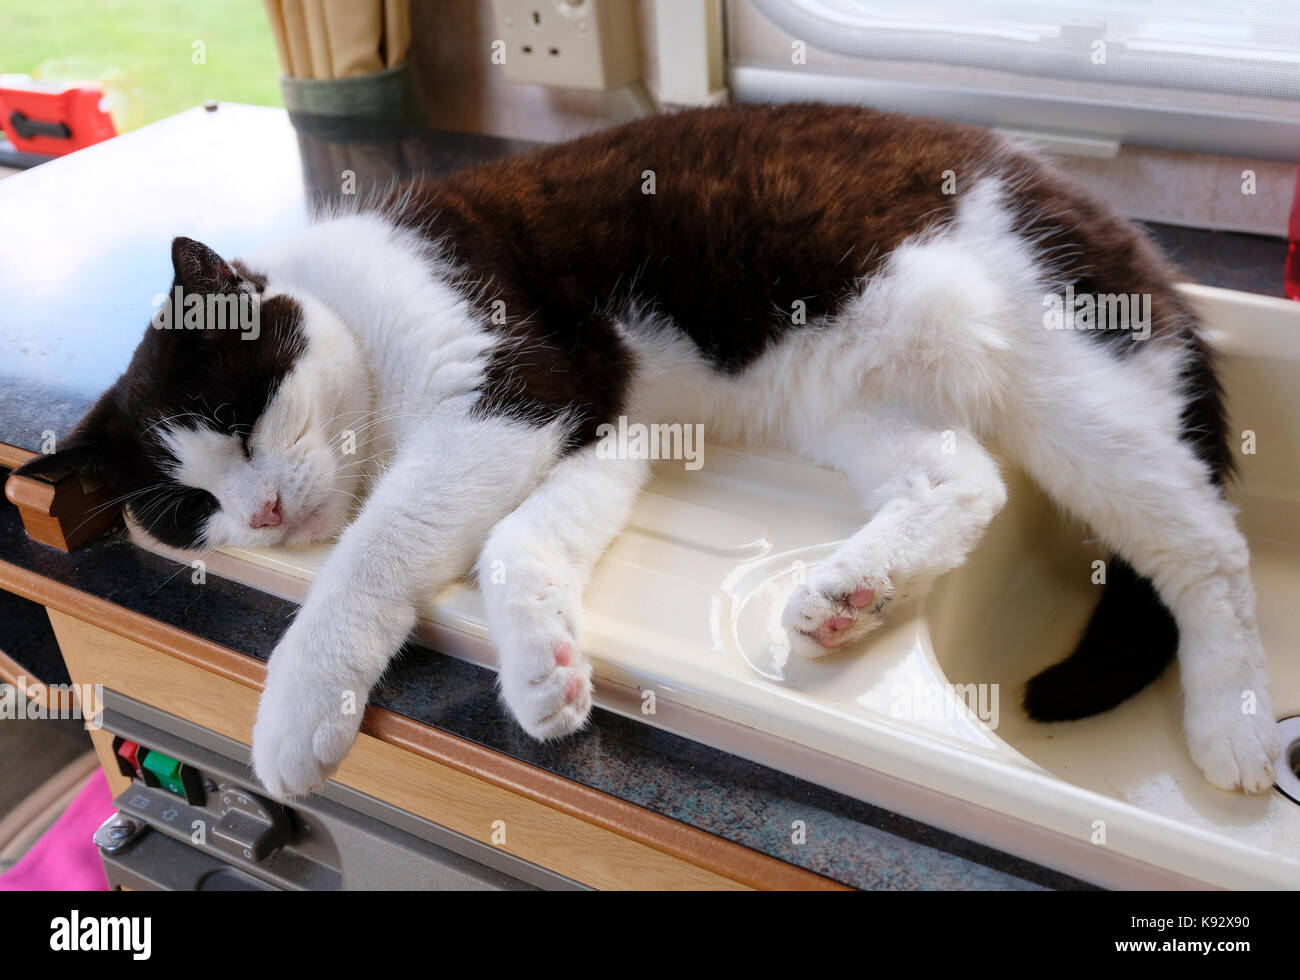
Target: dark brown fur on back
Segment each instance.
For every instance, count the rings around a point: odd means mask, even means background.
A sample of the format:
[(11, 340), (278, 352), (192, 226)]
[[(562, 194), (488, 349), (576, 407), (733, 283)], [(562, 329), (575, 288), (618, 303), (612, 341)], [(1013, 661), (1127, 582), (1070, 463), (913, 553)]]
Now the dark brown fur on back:
[[(845, 106), (799, 104), (699, 110), (658, 116), (400, 190), (403, 221), (448, 244), (469, 278), (484, 281), (483, 302), (504, 301), (508, 322), (499, 329), (519, 338), (518, 352), (504, 346), (488, 373), (483, 410), (548, 419), (565, 408), (575, 413), (572, 447), (593, 439), (595, 424), (614, 419), (623, 405), (634, 359), (612, 324), (629, 303), (668, 317), (721, 373), (741, 372), (786, 331), (797, 329), (796, 302), (801, 302), (809, 326), (834, 313), (905, 239), (950, 220), (956, 203), (985, 176), (1002, 176), (1026, 237), (1052, 271), (1053, 286), (1072, 283), (1078, 293), (1152, 293), (1153, 334), (1183, 334), (1201, 353), (1189, 369), (1188, 438), (1220, 474), (1228, 466), (1218, 389), (1184, 303), (1173, 288), (1175, 274), (1144, 235), (1082, 189), (984, 129)], [(1132, 347), (1129, 330), (1091, 333), (1120, 352)], [(945, 173), (954, 174), (956, 194), (944, 193)], [(644, 191), (653, 174), (654, 194)]]
[[(631, 300), (671, 319), (721, 372), (739, 372), (794, 323), (795, 302), (802, 301), (809, 322), (834, 311), (905, 237), (949, 214), (955, 200), (940, 190), (942, 171), (988, 154), (991, 138), (979, 130), (834, 106), (732, 107), (661, 116), (457, 174), (442, 183), (417, 185), (405, 219), (436, 237), (449, 236), (458, 262), (488, 283), (485, 300), (504, 300), (512, 330), (528, 338), (530, 353), (498, 364), (489, 380), (489, 402), (523, 412), (542, 407), (578, 406), (584, 433), (618, 413), (633, 358), (612, 327), (611, 317)], [(642, 190), (653, 172), (654, 194)]]

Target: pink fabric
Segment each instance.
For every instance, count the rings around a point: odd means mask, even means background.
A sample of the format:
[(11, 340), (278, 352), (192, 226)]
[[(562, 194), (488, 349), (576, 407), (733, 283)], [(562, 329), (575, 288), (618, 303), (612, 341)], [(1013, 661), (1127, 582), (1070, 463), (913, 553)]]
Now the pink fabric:
[(98, 769), (54, 824), (19, 861), (14, 867), (0, 877), (0, 891), (106, 891), (107, 882), (96, 845), (92, 841), (92, 834), (114, 811), (111, 795), (102, 769)]

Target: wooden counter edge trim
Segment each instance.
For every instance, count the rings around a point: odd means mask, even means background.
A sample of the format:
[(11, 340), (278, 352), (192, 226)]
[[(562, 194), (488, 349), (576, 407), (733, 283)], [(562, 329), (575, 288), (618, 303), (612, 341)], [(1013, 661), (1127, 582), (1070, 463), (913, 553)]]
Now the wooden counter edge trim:
[(9, 468), (17, 468), (36, 456), (37, 453), (0, 441), (0, 467)]
[(462, 738), (424, 725), (390, 710), (368, 706), (363, 730), (372, 736), (407, 749), (668, 854), (753, 888), (783, 890), (852, 890), (838, 882), (608, 794), (557, 775)]
[(47, 711), (59, 711), (70, 710), (76, 701), (70, 690), (61, 689), (52, 704), (50, 697), (50, 684), (30, 674), (28, 670), (0, 649), (0, 681), (5, 681), (21, 692), (28, 700), (37, 703)]
[(265, 670), (261, 662), (185, 631), (23, 568), (0, 560), (0, 588), (97, 625), (118, 635), (249, 687), (261, 689)]
[[(362, 730), (375, 737), (730, 879), (752, 887), (779, 890), (851, 890), (846, 885), (593, 788), (372, 704), (366, 708)], [(0, 560), (0, 587), (237, 683), (260, 691), (266, 667), (258, 660), (21, 567)]]

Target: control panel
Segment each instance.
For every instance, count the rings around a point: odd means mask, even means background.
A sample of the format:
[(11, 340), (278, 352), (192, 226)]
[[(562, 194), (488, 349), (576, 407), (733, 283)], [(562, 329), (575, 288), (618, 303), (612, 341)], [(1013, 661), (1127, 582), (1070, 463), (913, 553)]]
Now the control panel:
[(112, 759), (130, 783), (114, 800), (117, 810), (94, 835), (111, 886), (141, 890), (387, 889), (498, 890), (581, 887), (575, 883), (486, 844), (333, 782), (320, 792), (283, 806), (259, 790), (249, 762), (247, 746), (105, 688), (102, 730), (112, 735)]
[(214, 771), (119, 734), (111, 743), (119, 771), (133, 782), (114, 802), (120, 812), (143, 824), (219, 858), (279, 887), (337, 888), (339, 873), (336, 852), (327, 832), (313, 820), (259, 794), (222, 772)]

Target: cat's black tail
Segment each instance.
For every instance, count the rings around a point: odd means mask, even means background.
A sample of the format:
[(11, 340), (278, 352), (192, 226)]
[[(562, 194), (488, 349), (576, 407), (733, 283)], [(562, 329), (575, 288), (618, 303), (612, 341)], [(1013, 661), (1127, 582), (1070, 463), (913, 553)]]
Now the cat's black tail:
[(1122, 559), (1112, 558), (1107, 565), (1107, 579), (1102, 596), (1075, 651), (1067, 658), (1033, 677), (1027, 684), (1023, 705), (1031, 718), (1037, 721), (1063, 721), (1085, 717), (1113, 708), (1152, 682), (1175, 656), (1178, 642), (1178, 627), (1149, 580), (1141, 577)]
[[(1176, 655), (1179, 635), (1175, 621), (1152, 584), (1116, 555), (1107, 563), (1107, 580), (1100, 600), (1076, 649), (1069, 657), (1033, 677), (1026, 686), (1024, 706), (1031, 719), (1044, 722), (1074, 720), (1109, 710), (1140, 691), (1156, 678)], [(1182, 438), (1209, 467), (1213, 482), (1221, 488), (1231, 476), (1233, 462), (1227, 439), (1227, 420), (1220, 386), (1209, 349), (1194, 333), (1186, 338), (1191, 354), (1182, 374), (1188, 399), (1182, 418)]]

